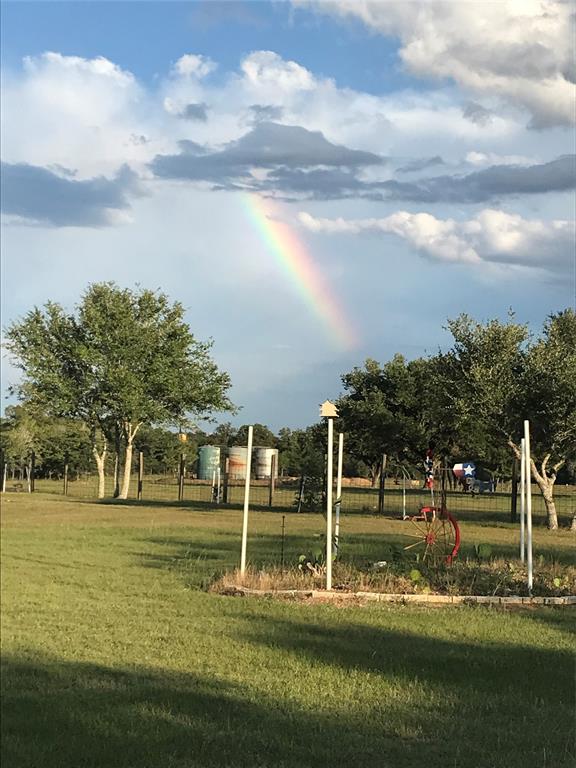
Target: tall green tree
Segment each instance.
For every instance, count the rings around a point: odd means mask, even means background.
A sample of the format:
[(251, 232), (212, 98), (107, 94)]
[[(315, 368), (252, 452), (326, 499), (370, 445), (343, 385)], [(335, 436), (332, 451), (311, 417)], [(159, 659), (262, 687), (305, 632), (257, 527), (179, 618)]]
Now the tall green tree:
[(83, 419), (92, 434), (93, 451), (100, 477), (99, 497), (104, 493), (104, 461), (109, 441), (117, 429), (123, 442), (125, 459), (122, 486), (119, 496), (123, 500), (128, 496), (134, 439), (142, 425), (186, 425), (192, 415), (205, 417), (214, 410), (224, 411), (233, 409), (227, 395), (230, 384), (228, 375), (220, 371), (210, 356), (211, 342), (202, 342), (195, 339), (184, 319), (184, 308), (179, 302), (172, 303), (164, 293), (147, 290), (122, 289), (111, 282), (90, 285), (74, 314), (68, 314), (59, 305), (50, 302), (42, 309), (36, 308), (7, 329), (7, 346), (25, 375), (18, 389), (20, 397), (56, 415)]
[(428, 363), (424, 360), (407, 362), (402, 355), (395, 355), (393, 359), (382, 365), (372, 359), (366, 360), (363, 368), (356, 368), (341, 377), (345, 392), (337, 401), (339, 417), (337, 425), (346, 435), (346, 450), (366, 465), (373, 484), (378, 481), (384, 453), (397, 464), (420, 462), (430, 439), (427, 409), (427, 403), (430, 396), (430, 382), (427, 375)]
[(546, 507), (548, 528), (555, 529), (559, 525), (552, 491), (558, 471), (576, 452), (576, 315), (571, 309), (549, 317), (540, 337), (532, 341), (526, 325), (515, 323), (512, 315), (506, 323), (494, 320), (481, 324), (464, 315), (447, 323), (455, 343), (447, 354), (437, 356), (437, 366), (451, 411), (460, 431), (471, 433), (476, 423), (480, 436), (487, 440), (487, 433), (507, 446), (519, 457), (524, 418), (530, 420), (532, 443), (531, 473), (542, 493)]
[[(530, 420), (532, 453), (531, 468), (532, 474), (542, 493), (547, 510), (549, 527), (557, 528), (557, 516), (553, 492), (558, 473), (567, 463), (576, 459), (576, 313), (569, 309), (547, 317), (541, 337), (528, 350), (523, 371), (520, 406)], [(519, 457), (518, 444), (510, 441), (511, 447)], [(576, 531), (576, 509), (571, 524), (572, 529)]]

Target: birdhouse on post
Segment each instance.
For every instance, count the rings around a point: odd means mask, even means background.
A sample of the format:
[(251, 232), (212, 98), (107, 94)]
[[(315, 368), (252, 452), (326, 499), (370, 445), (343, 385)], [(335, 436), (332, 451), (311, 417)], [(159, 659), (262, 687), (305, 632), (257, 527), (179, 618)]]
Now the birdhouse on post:
[(326, 400), (321, 404), (320, 409), (320, 417), (337, 418), (338, 414), (335, 404), (328, 400)]

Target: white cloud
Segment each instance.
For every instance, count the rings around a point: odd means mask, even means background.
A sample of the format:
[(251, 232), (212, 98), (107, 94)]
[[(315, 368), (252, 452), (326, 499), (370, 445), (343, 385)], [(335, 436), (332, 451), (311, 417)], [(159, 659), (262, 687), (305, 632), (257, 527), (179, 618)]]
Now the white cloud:
[(314, 89), (317, 85), (315, 78), (306, 68), (293, 61), (286, 61), (277, 54), (271, 51), (256, 51), (245, 57), (241, 65), (241, 69), (244, 74), (246, 82), (260, 92), (270, 89), (272, 93), (296, 91), (308, 91)]
[(200, 79), (205, 77), (215, 70), (217, 65), (208, 57), (195, 54), (185, 54), (177, 60), (173, 70), (175, 74), (184, 77), (192, 77)]
[(465, 159), (467, 163), (476, 167), (495, 165), (508, 165), (525, 166), (536, 165), (541, 161), (538, 158), (521, 155), (503, 155), (492, 152), (485, 152), (471, 151), (466, 154)]
[(370, 28), (384, 35), (398, 36), (403, 44), (399, 55), (408, 70), (420, 77), (450, 78), (463, 87), (477, 94), (498, 95), (508, 102), (528, 110), (535, 127), (575, 123), (574, 101), (573, 4), (559, 0), (502, 0), (498, 2), (468, 2), (460, 0), (433, 2), (426, 0), (379, 2), (365, 2), (361, 0), (336, 0), (329, 2), (314, 0), (294, 0), (297, 5), (311, 6), (325, 13), (359, 18)]
[(536, 219), (530, 220), (516, 214), (510, 214), (499, 210), (485, 209), (474, 218), (466, 221), (457, 221), (451, 218), (439, 219), (428, 213), (397, 212), (387, 217), (357, 220), (316, 218), (305, 212), (299, 213), (299, 221), (306, 228), (315, 233), (342, 234), (356, 235), (363, 233), (393, 234), (403, 239), (423, 255), (435, 261), (472, 264), (493, 263), (542, 269), (554, 272), (568, 272), (573, 259), (576, 229), (573, 221), (559, 220), (545, 221)]
[(8, 72), (2, 92), (3, 112), (3, 156), (6, 161), (28, 163), (39, 166), (55, 164), (78, 172), (79, 176), (87, 178), (102, 173), (114, 173), (124, 163), (136, 164), (144, 161), (152, 151), (146, 142), (150, 121), (147, 117), (148, 96), (131, 74), (104, 58), (87, 59), (50, 52), (24, 59), (24, 72), (16, 76)]

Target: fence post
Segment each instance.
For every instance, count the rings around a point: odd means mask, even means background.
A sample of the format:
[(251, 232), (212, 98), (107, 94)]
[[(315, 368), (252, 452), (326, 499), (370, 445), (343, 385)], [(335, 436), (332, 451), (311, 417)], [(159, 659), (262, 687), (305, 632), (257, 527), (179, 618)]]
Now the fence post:
[(518, 488), (518, 460), (514, 458), (512, 466), (511, 491), (511, 497), (510, 520), (513, 523), (517, 522), (517, 510)]
[(69, 466), (67, 462), (64, 467), (64, 482), (63, 493), (66, 497), (68, 494), (68, 478)]
[(380, 478), (379, 490), (378, 507), (378, 514), (384, 514), (384, 501), (386, 468), (387, 464), (387, 454), (383, 454), (381, 467)]
[(274, 453), (271, 457), (271, 469), (269, 487), (269, 507), (273, 507), (273, 499), (275, 488), (276, 459), (276, 455)]
[(306, 478), (305, 475), (302, 475), (300, 480), (298, 500), (297, 511), (300, 514), (302, 506)]
[(184, 494), (184, 480), (185, 462), (185, 458), (184, 453), (180, 453), (179, 472), (178, 495), (178, 501), (182, 501)]
[(137, 498), (138, 500), (142, 500), (143, 483), (144, 467), (144, 458), (143, 453), (141, 450), (139, 453), (138, 477)]
[(30, 461), (29, 484), (29, 492), (33, 493), (35, 490), (35, 453), (36, 452), (32, 451), (30, 457)]
[(222, 501), (225, 505), (228, 503), (229, 491), (229, 459), (226, 457), (224, 465), (223, 483), (222, 490)]

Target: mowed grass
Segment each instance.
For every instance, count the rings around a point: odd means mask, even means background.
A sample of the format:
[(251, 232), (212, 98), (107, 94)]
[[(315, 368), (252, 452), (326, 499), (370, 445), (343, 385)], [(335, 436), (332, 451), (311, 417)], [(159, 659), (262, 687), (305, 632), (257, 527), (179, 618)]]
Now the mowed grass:
[[(215, 573), (238, 564), (242, 512), (181, 506), (96, 504), (39, 495), (32, 497), (16, 494), (3, 498), (2, 765), (11, 768), (108, 768), (261, 767), (353, 766), (500, 768), (566, 768), (573, 765), (574, 679), (574, 616), (571, 609), (545, 609), (511, 612), (479, 607), (423, 608), (412, 606), (339, 606), (217, 596), (200, 589)], [(402, 521), (355, 515), (343, 518), (343, 545), (348, 558), (376, 558), (383, 542), (402, 537)], [(250, 517), (249, 558), (256, 564), (279, 561), (282, 514), (260, 511)], [(517, 531), (501, 522), (496, 528), (478, 523), (462, 523), (467, 548), (480, 540), (511, 556), (516, 551)], [(286, 515), (285, 557), (293, 559), (324, 525), (321, 515)], [(535, 530), (535, 553), (569, 561), (575, 539), (566, 531), (554, 533)]]

